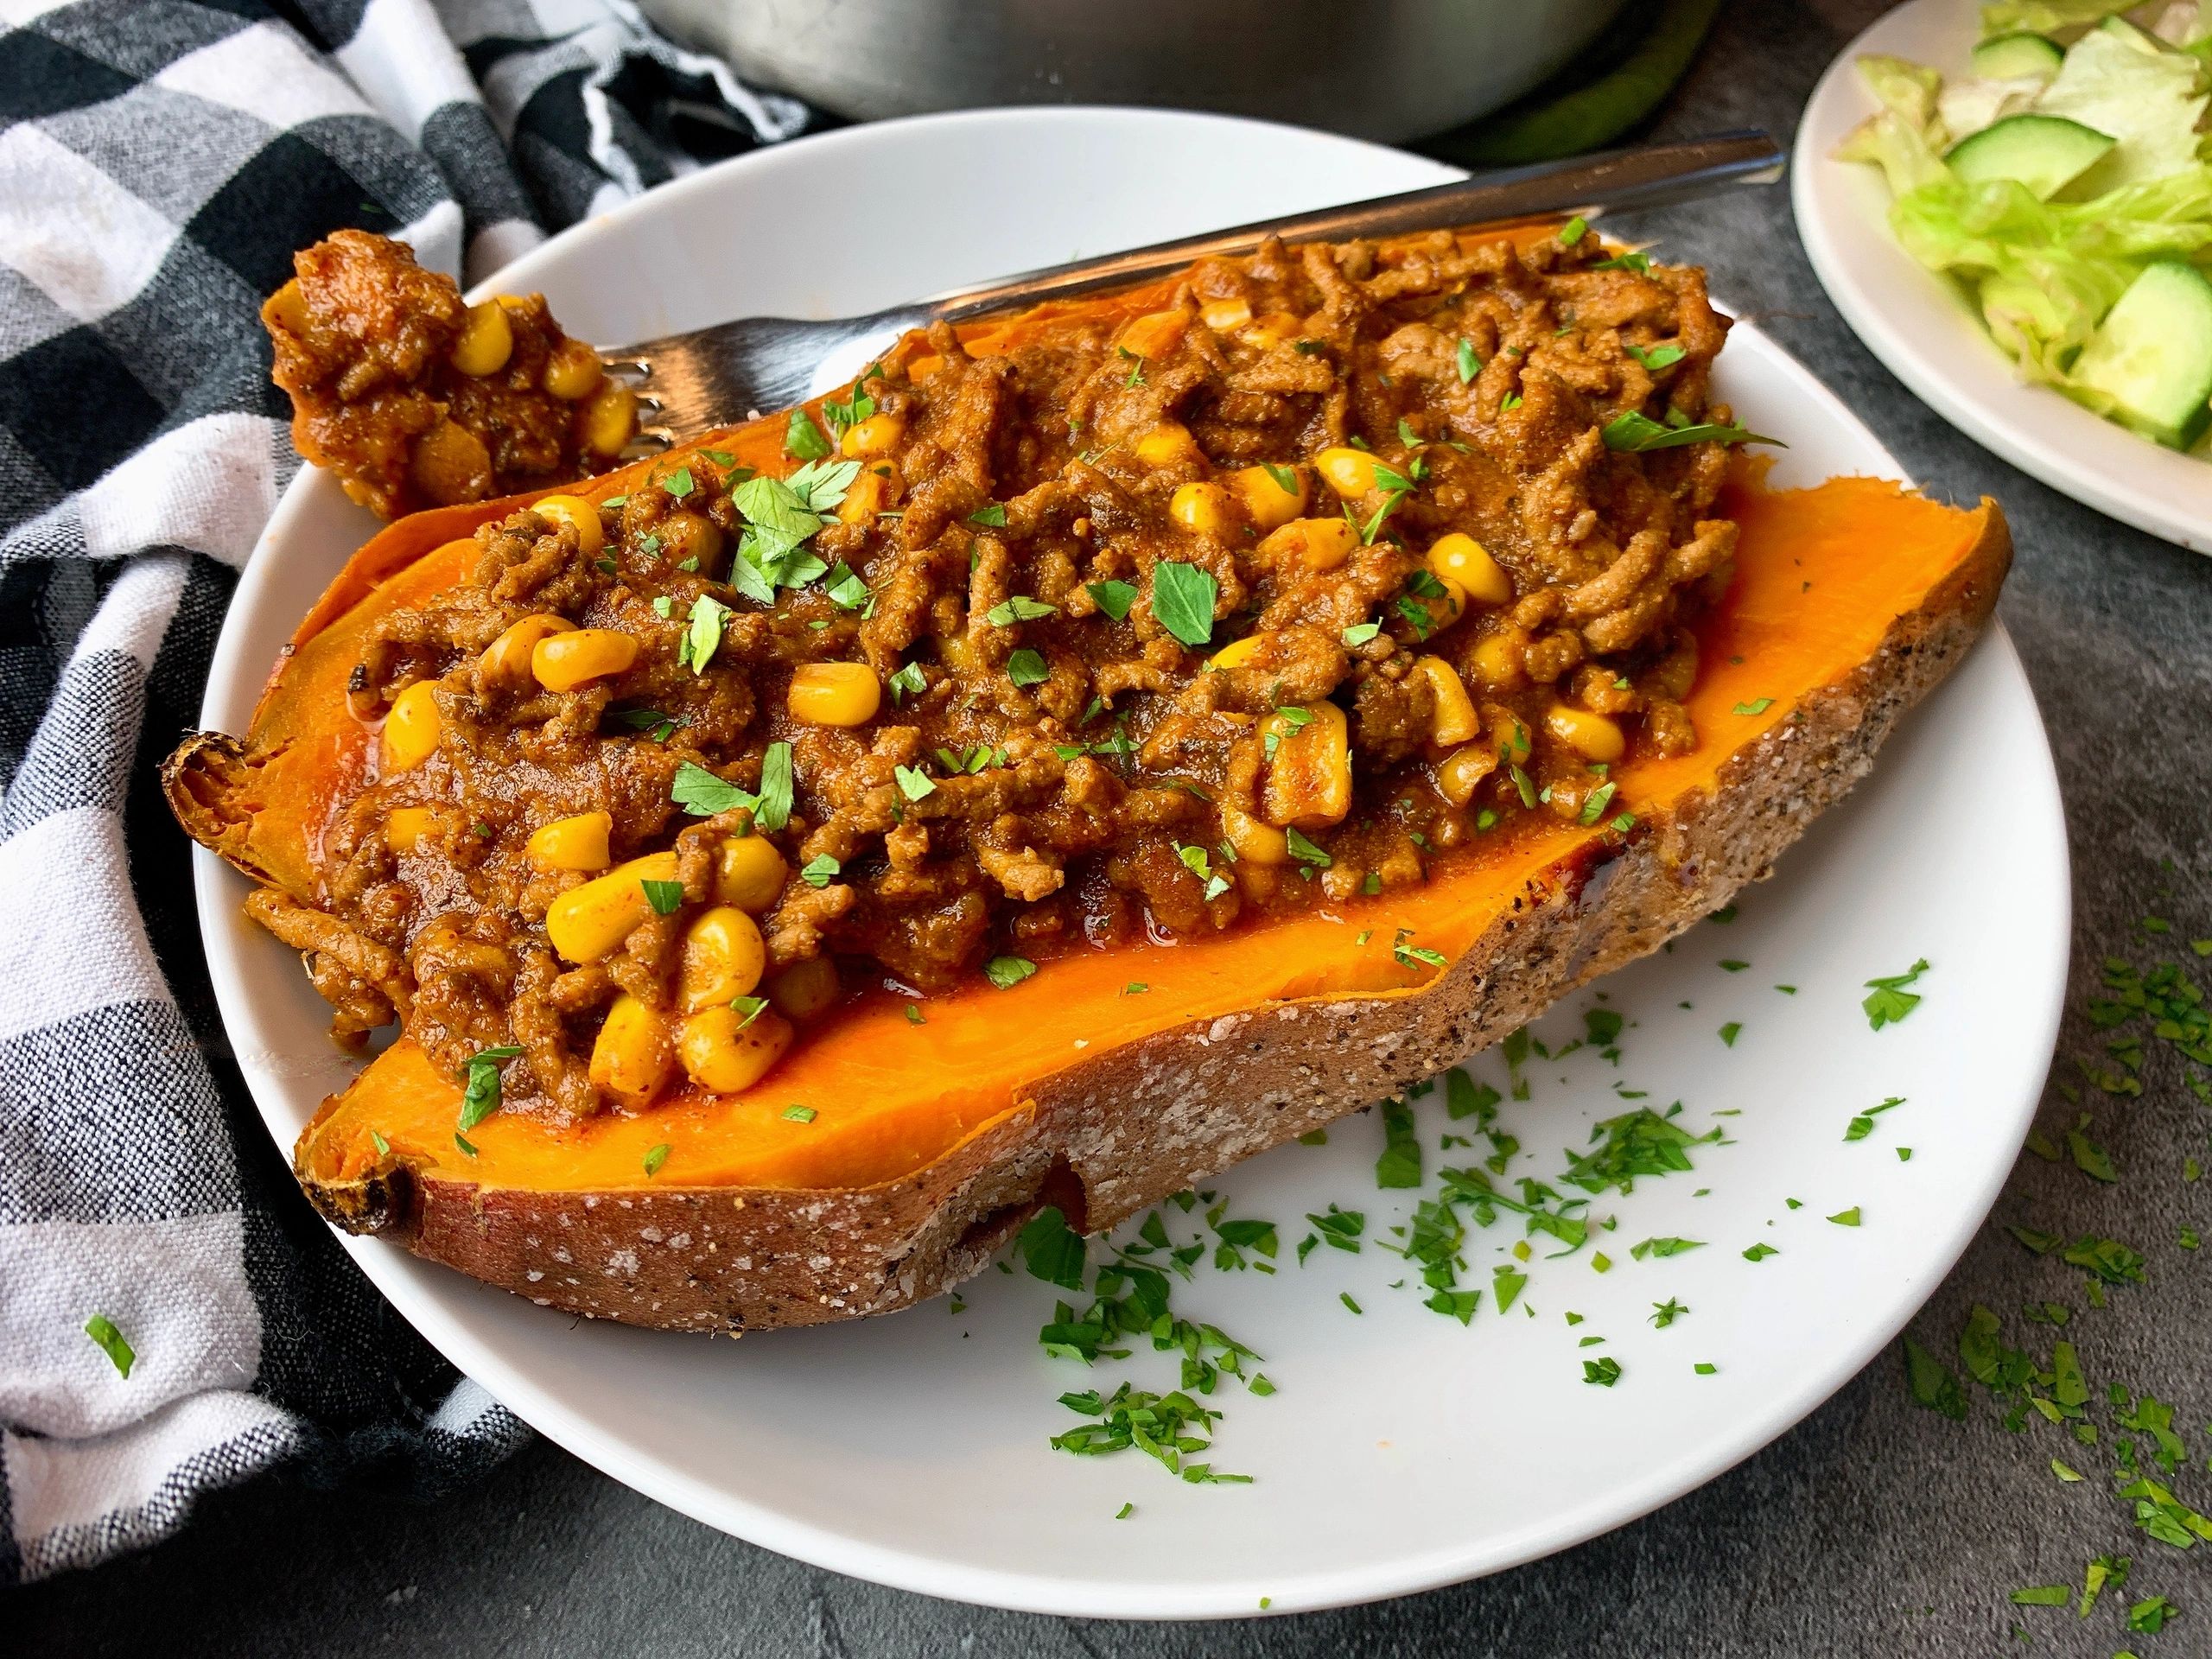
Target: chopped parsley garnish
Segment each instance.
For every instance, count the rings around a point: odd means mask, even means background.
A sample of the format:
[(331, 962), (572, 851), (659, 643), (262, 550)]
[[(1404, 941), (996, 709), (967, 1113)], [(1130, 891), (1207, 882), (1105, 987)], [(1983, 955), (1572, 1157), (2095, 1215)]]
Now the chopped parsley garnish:
[(1321, 868), (1330, 868), (1333, 861), (1332, 855), (1294, 827), (1286, 829), (1286, 842), (1291, 856), (1303, 863)]
[[(849, 401), (841, 403), (833, 398), (823, 401), (823, 414), (832, 433), (842, 435), (844, 431), (872, 417), (877, 410), (875, 402), (860, 389), (860, 382), (855, 380)], [(860, 379), (865, 380), (871, 372), (880, 373), (880, 365), (872, 365), (870, 371), (864, 372)]]
[[(467, 1132), (501, 1109), (501, 1065), (524, 1052), (518, 1046), (500, 1046), (480, 1051), (464, 1064), (466, 1084), (457, 1126), (461, 1131)], [(670, 883), (676, 887), (680, 901), (681, 884)]]
[(456, 1130), (453, 1137), (457, 1148), (465, 1154), (473, 1159), (479, 1155), (478, 1148)]
[(900, 704), (906, 695), (919, 695), (928, 688), (921, 664), (909, 662), (888, 677), (887, 683), (892, 693), (894, 706)]
[(1229, 878), (1217, 873), (1212, 868), (1209, 851), (1202, 846), (1177, 843), (1174, 849), (1180, 861), (1205, 883), (1203, 898), (1209, 902), (1226, 893), (1232, 884)]
[(1567, 245), (1573, 245), (1580, 241), (1589, 228), (1587, 219), (1578, 214), (1570, 219), (1557, 235), (1560, 243)]
[(1016, 621), (1037, 620), (1057, 613), (1057, 607), (1025, 595), (1015, 595), (993, 607), (986, 613), (986, 620), (995, 627), (1012, 626)]
[(657, 1174), (666, 1160), (671, 1149), (668, 1143), (659, 1143), (648, 1149), (642, 1158), (643, 1173), (649, 1177)]
[(1719, 1030), (1719, 1034), (1725, 1046), (1732, 1048), (1742, 1028), (1741, 1021), (1732, 1021), (1725, 1024)]
[(815, 1109), (803, 1104), (795, 1103), (785, 1107), (779, 1115), (785, 1120), (802, 1123), (808, 1123), (815, 1121), (818, 1114)]
[(830, 569), (823, 589), (835, 604), (846, 610), (857, 610), (866, 606), (871, 595), (864, 580), (842, 562)]
[(1211, 638), (1217, 586), (1212, 575), (1194, 564), (1162, 559), (1153, 569), (1153, 611), (1160, 626), (1183, 644), (1194, 648), (1206, 645)]
[(1637, 1177), (1658, 1177), (1694, 1168), (1688, 1148), (1721, 1139), (1719, 1128), (1695, 1137), (1671, 1120), (1646, 1108), (1599, 1122), (1592, 1129), (1592, 1149), (1581, 1153), (1567, 1152), (1568, 1167), (1559, 1179), (1593, 1194), (1616, 1189), (1624, 1196), (1632, 1192)]
[(1381, 632), (1382, 624), (1377, 621), (1370, 621), (1348, 627), (1343, 632), (1342, 641), (1348, 649), (1357, 649), (1371, 642)]
[(985, 975), (992, 984), (1000, 988), (1008, 988), (1035, 975), (1038, 971), (1037, 963), (1016, 956), (1007, 955), (991, 957), (984, 965)]
[(1889, 1097), (1866, 1112), (1853, 1117), (1847, 1125), (1844, 1139), (1847, 1142), (1863, 1140), (1872, 1132), (1875, 1117), (1904, 1103), (1904, 1097)]
[(1706, 1242), (1677, 1236), (1656, 1236), (1647, 1238), (1630, 1247), (1632, 1259), (1642, 1261), (1647, 1256), (1669, 1257), (1705, 1247)]
[(692, 494), (696, 487), (691, 473), (688, 466), (678, 468), (661, 481), (661, 487), (671, 498), (680, 501)]
[(1042, 655), (1035, 650), (1025, 647), (1014, 652), (1007, 660), (1007, 671), (1009, 679), (1016, 687), (1025, 687), (1046, 683), (1050, 677), (1050, 671)]
[(938, 787), (935, 782), (918, 768), (899, 766), (894, 767), (894, 778), (900, 792), (908, 802), (918, 802), (935, 792)]
[(136, 1360), (135, 1351), (115, 1324), (105, 1314), (95, 1313), (87, 1320), (83, 1327), (85, 1333), (106, 1355), (121, 1377), (128, 1379)]
[(805, 864), (799, 872), (802, 879), (809, 885), (817, 889), (824, 888), (842, 873), (841, 861), (826, 853), (818, 855)]
[(757, 795), (748, 792), (692, 761), (680, 762), (671, 785), (671, 799), (694, 817), (710, 817), (741, 807), (751, 809), (755, 827), (769, 834), (782, 830), (788, 822), (793, 804), (792, 749), (788, 742), (779, 741), (769, 744), (764, 754), (761, 790)]
[(707, 594), (696, 597), (677, 652), (677, 664), (690, 667), (696, 676), (702, 674), (721, 644), (725, 620), (730, 613), (729, 608)]
[(1002, 504), (994, 502), (988, 504), (968, 515), (968, 522), (981, 527), (994, 528), (1004, 527), (1007, 522), (1006, 509)]
[(1905, 990), (1929, 969), (1929, 963), (1921, 957), (1906, 973), (1866, 981), (1869, 994), (1861, 1003), (1872, 1029), (1878, 1032), (1886, 1025), (1904, 1020), (1922, 1000), (1921, 995)]
[(1764, 714), (1773, 704), (1775, 699), (1763, 696), (1748, 702), (1736, 703), (1732, 712), (1740, 716), (1755, 716)]
[(1594, 1360), (1584, 1360), (1583, 1364), (1583, 1379), (1586, 1383), (1609, 1388), (1617, 1383), (1622, 1374), (1622, 1368), (1619, 1363), (1609, 1356)]
[(647, 880), (640, 880), (640, 885), (649, 905), (655, 913), (664, 917), (673, 913), (683, 904), (683, 888), (681, 881)]
[(784, 447), (788, 454), (802, 461), (813, 461), (826, 458), (834, 452), (829, 438), (802, 406), (792, 410), (788, 422)]
[(1456, 353), (1456, 365), (1459, 378), (1462, 384), (1471, 383), (1480, 372), (1482, 364), (1471, 340), (1462, 336), (1457, 340)]
[(1116, 580), (1105, 580), (1086, 584), (1086, 590), (1100, 611), (1110, 620), (1116, 622), (1125, 620), (1141, 591), (1133, 584)]
[(1630, 344), (1625, 345), (1625, 351), (1649, 372), (1656, 373), (1681, 361), (1686, 355), (1684, 348), (1674, 343), (1665, 343), (1651, 347), (1642, 347)]
[(1656, 1328), (1664, 1329), (1692, 1310), (1671, 1296), (1665, 1302), (1654, 1304), (1654, 1312), (1648, 1321)]
[(1861, 1208), (1855, 1205), (1826, 1217), (1831, 1223), (1842, 1226), (1856, 1228), (1861, 1224)]
[(1669, 427), (1632, 410), (1617, 416), (1602, 429), (1602, 438), (1607, 448), (1622, 452), (1636, 453), (1704, 442), (1715, 442), (1732, 445), (1759, 443), (1787, 448), (1780, 441), (1756, 434), (1738, 425), (1705, 423)]

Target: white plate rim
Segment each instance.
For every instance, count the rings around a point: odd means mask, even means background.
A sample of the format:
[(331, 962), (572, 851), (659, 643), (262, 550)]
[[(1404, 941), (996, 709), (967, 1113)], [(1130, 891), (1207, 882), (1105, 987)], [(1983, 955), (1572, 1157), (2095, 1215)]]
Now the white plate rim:
[[(1251, 1616), (1267, 1596), (1274, 1612), (1320, 1610), (1434, 1588), (1529, 1561), (1625, 1524), (1700, 1486), (1768, 1445), (1818, 1407), (1891, 1343), (1967, 1247), (1995, 1200), (2011, 1164), (1992, 1160), (1924, 1254), (1919, 1291), (1794, 1389), (1776, 1395), (1727, 1444), (1709, 1443), (1651, 1466), (1599, 1497), (1562, 1505), (1546, 1523), (1471, 1547), (1450, 1544), (1388, 1564), (1282, 1582), (1211, 1581), (1202, 1586), (1117, 1582), (1109, 1588), (1043, 1572), (953, 1567), (796, 1519), (630, 1450), (589, 1414), (574, 1410), (479, 1332), (458, 1310), (422, 1295), (407, 1276), (414, 1260), (378, 1241), (339, 1235), (340, 1243), (397, 1309), (440, 1351), (533, 1428), (612, 1477), (695, 1520), (801, 1560), (918, 1593), (1018, 1611), (1103, 1618), (1188, 1618)], [(2070, 900), (2056, 773), (2046, 741), (2038, 776), (2018, 780), (2028, 822), (2040, 820), (2055, 832), (2043, 849), (2058, 876), (2044, 933), (2058, 970), (2048, 979), (2044, 1005), (2024, 1014), (2022, 1053), (2031, 1059), (2005, 1147), (2015, 1150), (2036, 1109), (2063, 1005)], [(1274, 124), (1155, 110), (1059, 108), (965, 112), (874, 124), (734, 159), (664, 187), (664, 191), (710, 194), (727, 169), (788, 164), (804, 145), (849, 145), (903, 140), (918, 127), (1096, 119), (1200, 123), (1265, 129)], [(257, 693), (263, 671), (245, 659), (242, 619), (265, 585), (270, 561), (261, 556), (301, 512), (309, 476), (304, 470), (288, 489), (245, 573), (215, 652), (202, 719), (213, 726)], [(194, 849), (200, 921), (219, 1006), (227, 1024), (249, 995), (242, 973), (234, 875), (213, 853)], [(1734, 339), (1777, 363), (1825, 416), (1875, 440), (1841, 401), (1752, 324), (1738, 322)], [(241, 1059), (249, 1089), (281, 1154), (289, 1159), (294, 1109), (272, 1090), (265, 1069)], [(634, 202), (552, 239), (486, 283), (522, 274), (580, 238), (605, 235), (641, 207)], [(2018, 657), (1999, 623), (1976, 650), (1996, 654), (2005, 677), (2032, 704)], [(1361, 142), (1276, 127), (1283, 135), (1375, 151)], [(1903, 479), (1904, 470), (1882, 449), (1886, 474)]]
[[(1963, 40), (1969, 10), (1944, 0), (1917, 0), (1884, 15), (1854, 38), (1824, 71), (1799, 121), (1789, 167), (1793, 215), (1808, 260), (1832, 302), (1864, 345), (1909, 389), (1950, 424), (2027, 474), (2114, 519), (2196, 552), (2212, 554), (2212, 461), (2166, 449), (2103, 419), (2052, 390), (2018, 380), (2007, 359), (1939, 276), (1911, 261), (1882, 223), (1869, 221), (1869, 201), (1888, 201), (1887, 189), (1871, 166), (1836, 162), (1829, 152), (1841, 134), (1874, 107), (1853, 67), (1861, 54), (1897, 50), (1898, 35), (1923, 25), (1933, 13), (1956, 19)], [(1892, 297), (1909, 283), (1936, 296), (1954, 320), (1949, 327), (1934, 327), (1922, 305), (1903, 318), (1873, 278), (1878, 270)]]

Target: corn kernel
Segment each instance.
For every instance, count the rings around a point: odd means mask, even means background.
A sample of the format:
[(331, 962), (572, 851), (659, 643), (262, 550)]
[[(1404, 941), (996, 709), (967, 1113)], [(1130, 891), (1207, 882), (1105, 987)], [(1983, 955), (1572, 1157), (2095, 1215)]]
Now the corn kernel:
[(1484, 744), (1470, 742), (1455, 750), (1435, 766), (1434, 778), (1439, 792), (1455, 807), (1465, 806), (1480, 784), (1498, 766), (1498, 756)]
[(765, 947), (759, 927), (751, 916), (734, 906), (721, 905), (703, 912), (687, 930), (681, 950), (678, 980), (681, 1007), (690, 1014), (751, 994), (760, 981), (766, 964)]
[(1260, 315), (1240, 336), (1243, 342), (1263, 350), (1300, 334), (1303, 327), (1303, 320), (1288, 312), (1273, 312)]
[(435, 809), (420, 806), (402, 806), (392, 809), (387, 816), (385, 836), (387, 847), (396, 855), (404, 857), (419, 850), (423, 842), (435, 836), (439, 828), (439, 816)]
[(793, 718), (809, 724), (838, 728), (859, 727), (874, 717), (880, 705), (881, 684), (874, 671), (865, 663), (828, 662), (803, 664), (794, 671), (786, 693), (787, 709)]
[(480, 656), (478, 667), (479, 678), (486, 684), (517, 688), (530, 683), (532, 656), (537, 643), (553, 634), (574, 631), (575, 625), (558, 614), (539, 613), (524, 617), (505, 630)]
[(899, 487), (896, 468), (887, 461), (864, 469), (849, 487), (836, 513), (841, 523), (871, 525), (879, 513), (892, 505)]
[(1149, 313), (1135, 318), (1124, 327), (1116, 344), (1140, 358), (1152, 359), (1173, 350), (1187, 327), (1187, 316), (1179, 309)]
[(1210, 661), (1210, 667), (1219, 670), (1227, 670), (1246, 666), (1258, 655), (1269, 639), (1269, 634), (1264, 632), (1249, 634), (1230, 642), (1214, 653)]
[(1236, 514), (1230, 496), (1223, 487), (1212, 483), (1194, 482), (1179, 485), (1170, 499), (1169, 517), (1193, 534), (1226, 538), (1236, 525)]
[(666, 1020), (658, 1011), (624, 992), (613, 1003), (594, 1043), (589, 1064), (590, 1080), (602, 1092), (632, 1110), (642, 1109), (660, 1093), (668, 1078), (673, 1057)]
[(408, 771), (421, 764), (436, 750), (442, 737), (442, 716), (435, 698), (435, 681), (417, 681), (399, 693), (388, 711), (380, 736), (381, 772), (387, 776)]
[(633, 636), (612, 629), (584, 628), (551, 634), (537, 642), (531, 652), (531, 671), (541, 685), (551, 692), (571, 691), (594, 680), (620, 675), (633, 665), (639, 653), (639, 642)]
[(596, 352), (587, 342), (568, 338), (551, 352), (541, 378), (545, 391), (565, 402), (579, 402), (599, 391), (606, 377)]
[(1149, 467), (1162, 468), (1205, 460), (1194, 435), (1180, 423), (1165, 420), (1137, 439), (1132, 448), (1135, 458)]
[(786, 861), (774, 843), (759, 834), (728, 838), (721, 846), (715, 874), (715, 895), (718, 901), (758, 915), (772, 907), (780, 896), (789, 871)]
[(495, 299), (470, 306), (465, 314), (461, 332), (448, 358), (453, 366), (462, 374), (476, 378), (491, 376), (505, 367), (512, 356), (513, 345), (512, 328), (505, 308)]
[(1416, 658), (1413, 669), (1425, 677), (1432, 690), (1434, 709), (1432, 719), (1431, 741), (1445, 747), (1468, 743), (1481, 729), (1478, 713), (1457, 671), (1446, 660), (1430, 654)]
[(1199, 315), (1205, 326), (1215, 332), (1230, 333), (1243, 327), (1251, 321), (1253, 314), (1248, 302), (1239, 297), (1213, 301), (1202, 307)]
[(575, 530), (580, 551), (588, 558), (598, 553), (605, 540), (598, 505), (573, 494), (555, 494), (542, 498), (531, 505), (531, 511), (551, 525), (568, 525)]
[[(1227, 481), (1243, 504), (1249, 519), (1264, 535), (1297, 520), (1306, 510), (1310, 499), (1310, 489), (1304, 468), (1255, 466), (1231, 473)], [(1292, 481), (1287, 488), (1281, 480), (1286, 477)]]
[(1307, 708), (1303, 723), (1280, 709), (1262, 721), (1262, 733), (1276, 738), (1275, 752), (1268, 763), (1262, 797), (1262, 817), (1273, 825), (1306, 830), (1322, 828), (1341, 822), (1348, 813), (1352, 798), (1352, 773), (1346, 715), (1335, 703), (1324, 701)]
[(1262, 558), (1278, 565), (1294, 563), (1306, 570), (1318, 572), (1341, 567), (1360, 543), (1357, 532), (1343, 517), (1295, 519), (1268, 533), (1256, 549)]
[(1562, 703), (1554, 703), (1546, 713), (1546, 726), (1553, 735), (1591, 761), (1608, 764), (1619, 759), (1625, 750), (1625, 738), (1618, 724), (1610, 717)]
[(711, 575), (718, 565), (726, 537), (719, 526), (702, 513), (687, 509), (667, 513), (656, 525), (654, 532), (660, 537), (659, 558), (677, 567)]
[(525, 857), (539, 868), (589, 874), (606, 869), (610, 859), (611, 815), (605, 810), (594, 810), (549, 822), (533, 832), (525, 845)]
[(1510, 603), (1514, 591), (1510, 577), (1475, 537), (1453, 531), (1432, 543), (1426, 557), (1429, 569), (1438, 577), (1455, 582), (1475, 601), (1493, 607)]
[(611, 381), (601, 387), (582, 408), (582, 438), (586, 448), (604, 458), (616, 455), (631, 441), (637, 426), (636, 395), (627, 387)]
[(1290, 859), (1286, 831), (1256, 819), (1236, 804), (1225, 799), (1219, 804), (1219, 815), (1224, 837), (1237, 856), (1238, 863), (1269, 868), (1283, 866)]
[(1470, 664), (1475, 677), (1486, 690), (1502, 691), (1515, 690), (1525, 681), (1523, 653), (1525, 637), (1516, 630), (1487, 634), (1476, 645)]
[(632, 932), (654, 912), (643, 885), (646, 880), (671, 881), (677, 879), (677, 855), (669, 850), (632, 860), (600, 876), (567, 890), (547, 906), (544, 925), (549, 940), (563, 960), (580, 964), (598, 961), (619, 949)]
[(783, 969), (766, 981), (766, 993), (779, 1009), (793, 1020), (804, 1021), (824, 1013), (838, 1001), (842, 989), (835, 961), (825, 956), (810, 958)]
[(847, 458), (874, 459), (893, 454), (904, 440), (907, 422), (906, 415), (885, 411), (857, 423), (845, 430), (841, 442), (841, 454)]
[(1321, 451), (1313, 460), (1315, 469), (1341, 499), (1357, 500), (1376, 488), (1376, 457), (1367, 451), (1346, 446), (1332, 446)]
[(695, 1013), (683, 1020), (677, 1047), (681, 1063), (694, 1084), (708, 1094), (734, 1095), (757, 1084), (791, 1045), (795, 1033), (788, 1020), (772, 1009), (763, 1009), (749, 1016), (725, 1004)]

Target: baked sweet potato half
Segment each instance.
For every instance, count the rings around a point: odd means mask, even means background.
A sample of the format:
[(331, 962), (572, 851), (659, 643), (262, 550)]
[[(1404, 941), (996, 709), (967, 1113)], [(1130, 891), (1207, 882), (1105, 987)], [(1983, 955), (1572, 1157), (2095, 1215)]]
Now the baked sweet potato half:
[[(1703, 380), (1723, 333), (1696, 279), (1543, 237), (1262, 253), (1126, 296), (902, 345), (853, 388), (546, 499), (518, 498), (403, 518), (360, 550), (300, 628), (244, 739), (197, 735), (168, 765), (169, 798), (188, 830), (260, 883), (253, 913), (304, 954), (346, 1038), (396, 1019), (402, 1032), (302, 1135), (295, 1172), (324, 1215), (552, 1307), (669, 1329), (753, 1330), (891, 1311), (957, 1284), (1045, 1203), (1093, 1231), (1464, 1058), (1724, 905), (1863, 774), (1896, 720), (1957, 662), (1992, 611), (2011, 553), (2000, 512), (1948, 508), (1879, 480), (1770, 491)], [(814, 516), (812, 569), (753, 480), (823, 480), (834, 443), (861, 464)]]

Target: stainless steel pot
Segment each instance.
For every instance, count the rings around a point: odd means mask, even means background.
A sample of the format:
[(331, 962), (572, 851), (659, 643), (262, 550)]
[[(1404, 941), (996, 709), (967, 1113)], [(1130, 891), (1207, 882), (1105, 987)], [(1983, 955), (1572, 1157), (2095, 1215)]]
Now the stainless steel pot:
[(1260, 116), (1392, 143), (1441, 131), (1512, 100), (1567, 62), (1621, 9), (1621, 0), (639, 0), (645, 13), (675, 37), (728, 58), (744, 75), (849, 117), (872, 118), (982, 105), (1068, 103), (1168, 105)]

